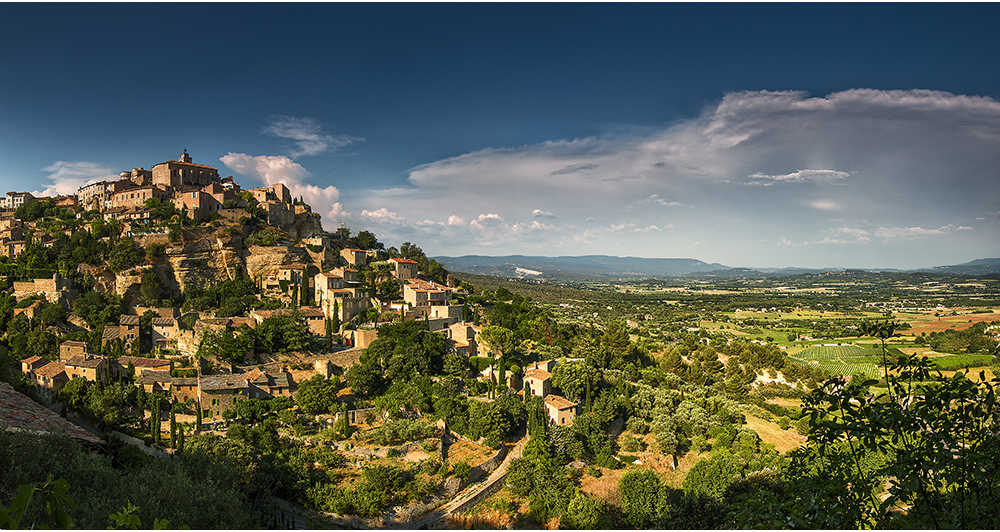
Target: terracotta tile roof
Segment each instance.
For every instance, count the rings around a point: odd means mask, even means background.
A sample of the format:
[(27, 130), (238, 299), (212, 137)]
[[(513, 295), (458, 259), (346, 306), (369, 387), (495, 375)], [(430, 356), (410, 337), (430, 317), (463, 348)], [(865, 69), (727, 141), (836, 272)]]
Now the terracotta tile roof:
[(392, 258), (388, 260), (399, 263), (418, 264), (417, 262), (409, 259), (397, 258)]
[(198, 386), (198, 378), (185, 378), (175, 377), (171, 379), (171, 384), (175, 386)]
[(550, 394), (544, 398), (545, 403), (552, 406), (558, 410), (563, 410), (576, 407), (576, 403), (574, 403), (560, 396)]
[(0, 425), (4, 425), (8, 431), (26, 431), (38, 433), (48, 433), (64, 431), (74, 438), (81, 439), (94, 443), (104, 443), (101, 439), (95, 436), (60, 417), (54, 412), (37, 403), (15, 390), (7, 382), (0, 382)]
[(133, 315), (121, 315), (119, 325), (130, 326), (140, 326), (140, 317)]
[(539, 369), (530, 369), (525, 372), (525, 379), (530, 379), (545, 380), (551, 378), (551, 374), (545, 370)]
[(151, 368), (153, 367), (170, 366), (170, 361), (166, 360), (138, 357), (125, 356), (119, 357), (118, 361), (122, 366), (126, 366), (130, 363), (132, 363), (133, 367), (147, 367)]
[(27, 359), (24, 359), (20, 362), (25, 363), (26, 363), (31, 366), (32, 366), (37, 362), (41, 361), (42, 360), (47, 360), (42, 357), (38, 356), (33, 356)]
[(151, 323), (154, 326), (177, 326), (177, 321), (172, 318), (166, 318), (158, 317), (156, 318), (152, 318)]
[(65, 368), (65, 364), (61, 362), (50, 362), (47, 364), (34, 370), (34, 374), (46, 377), (53, 378), (62, 373), (64, 373)]
[(121, 331), (119, 326), (105, 326), (102, 337), (102, 341), (105, 342), (111, 340), (119, 339), (121, 336)]
[(278, 388), (285, 388), (290, 387), (289, 376), (285, 373), (278, 373), (277, 375), (269, 376), (272, 378), (273, 382), (272, 386)]

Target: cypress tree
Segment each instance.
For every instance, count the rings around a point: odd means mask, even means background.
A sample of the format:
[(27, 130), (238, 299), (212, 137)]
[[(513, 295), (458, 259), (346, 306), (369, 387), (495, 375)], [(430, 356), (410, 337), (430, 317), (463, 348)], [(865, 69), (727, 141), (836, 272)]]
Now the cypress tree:
[(301, 282), (301, 291), (300, 302), (302, 306), (308, 306), (310, 301), (309, 296), (309, 281), (307, 276), (308, 266), (306, 266), (303, 271)]
[(177, 444), (177, 439), (176, 432), (177, 434), (176, 425), (176, 413), (171, 409), (170, 416), (170, 448), (176, 448)]
[(158, 443), (160, 434), (159, 432), (160, 424), (160, 412), (159, 399), (155, 394), (152, 397), (153, 404), (151, 405), (150, 426), (151, 435), (154, 443)]
[(201, 404), (199, 399), (197, 403), (196, 424), (196, 430), (201, 431), (202, 429), (202, 411)]

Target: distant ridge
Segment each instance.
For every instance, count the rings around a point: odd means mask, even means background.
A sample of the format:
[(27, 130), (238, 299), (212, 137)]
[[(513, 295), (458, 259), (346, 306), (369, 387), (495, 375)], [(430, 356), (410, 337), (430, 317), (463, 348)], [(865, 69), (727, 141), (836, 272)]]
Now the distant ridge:
[(905, 273), (912, 272), (966, 275), (981, 275), (1000, 274), (1000, 258), (977, 259), (964, 264), (908, 270), (885, 268), (753, 268), (733, 267), (687, 258), (656, 258), (622, 257), (602, 255), (546, 257), (517, 255), (498, 256), (466, 255), (457, 257), (439, 256), (433, 258), (447, 269), (452, 271), (491, 276), (556, 281), (613, 280), (691, 276), (721, 278), (753, 278), (774, 277), (834, 271), (856, 270)]
[(994, 273), (1000, 273), (1000, 258), (986, 258), (982, 259), (978, 259), (959, 265), (931, 267), (918, 270), (922, 272), (943, 273), (975, 275), (984, 275)]
[(729, 266), (685, 258), (667, 258), (655, 259), (598, 255), (549, 257), (516, 255), (508, 256), (491, 256), (468, 255), (459, 257), (433, 257), (448, 270), (484, 275), (507, 277), (555, 279), (564, 280), (644, 278), (655, 277), (667, 277), (719, 270), (728, 270)]

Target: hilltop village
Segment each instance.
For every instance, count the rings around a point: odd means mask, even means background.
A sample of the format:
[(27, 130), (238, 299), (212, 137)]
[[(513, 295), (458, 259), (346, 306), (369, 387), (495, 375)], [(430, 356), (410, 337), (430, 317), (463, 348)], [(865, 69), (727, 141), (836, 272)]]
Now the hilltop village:
[[(378, 325), (419, 320), (446, 337), (448, 352), (467, 358), (490, 354), (478, 339), (483, 327), (472, 324), (468, 305), (456, 304), (455, 293), (461, 291), (448, 276), (434, 280), (419, 271), (420, 263), (385, 247), (366, 231), (360, 240), (370, 248), (343, 247), (344, 232), (325, 233), (310, 206), (293, 199), (284, 184), (243, 190), (232, 177), (220, 178), (217, 168), (194, 163), (186, 150), (178, 159), (121, 173), (119, 180), (93, 183), (81, 187), (76, 196), (34, 197), (28, 192), (8, 192), (3, 201), (2, 248), (11, 265), (31, 246), (51, 247), (59, 240), (31, 215), (32, 211), (90, 220), (80, 230), (110, 227), (116, 250), (134, 245), (135, 260), (120, 269), (111, 264), (81, 263), (68, 279), (57, 270), (51, 277), (10, 282), (16, 306), (12, 315), (25, 318), (29, 326), (42, 320), (47, 307), (60, 306), (66, 310), (67, 322), (46, 327), (59, 339), (58, 351), (21, 359), (21, 371), (50, 399), (72, 379), (108, 382), (128, 380), (151, 394), (162, 394), (175, 403), (196, 402), (204, 419), (221, 418), (242, 398), (295, 397), (297, 383), (317, 375), (327, 378), (348, 368), (378, 336)], [(205, 345), (205, 338), (237, 337), (280, 315), (296, 320), (323, 348), (280, 357), (248, 349), (233, 355)], [(261, 289), (258, 297), (238, 313), (209, 308), (193, 311), (157, 304), (169, 301), (181, 291), (207, 290), (216, 282), (234, 282), (242, 276)], [(70, 314), (82, 292), (105, 291), (121, 298), (121, 314), (115, 323), (102, 325), (98, 341), (64, 340), (67, 332), (94, 332), (83, 317)], [(555, 362), (550, 360), (529, 367), (524, 375), (506, 375), (508, 385), (546, 398), (553, 422), (571, 424), (578, 405), (551, 393), (550, 372)], [(496, 379), (488, 366), (482, 377)]]

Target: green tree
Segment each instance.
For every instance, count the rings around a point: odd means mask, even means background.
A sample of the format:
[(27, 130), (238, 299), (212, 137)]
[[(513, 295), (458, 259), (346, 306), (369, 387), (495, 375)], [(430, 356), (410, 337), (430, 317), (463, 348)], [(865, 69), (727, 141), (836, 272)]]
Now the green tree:
[(552, 384), (560, 389), (567, 395), (578, 401), (590, 391), (595, 390), (602, 380), (600, 371), (588, 365), (583, 361), (570, 361), (554, 366), (552, 373)]
[(155, 304), (159, 298), (163, 288), (159, 276), (153, 272), (149, 272), (143, 276), (140, 286), (140, 294), (144, 302), (148, 304)]
[(133, 239), (127, 238), (122, 238), (116, 243), (109, 256), (108, 261), (108, 267), (112, 272), (119, 273), (135, 266), (139, 264), (139, 257), (137, 247)]
[(659, 516), (658, 506), (662, 484), (656, 473), (650, 470), (634, 470), (624, 473), (619, 482), (619, 491), (621, 495), (621, 508), (625, 518), (630, 525), (638, 529), (650, 527)]
[(330, 412), (330, 409), (337, 403), (337, 394), (338, 384), (332, 380), (328, 380), (317, 374), (307, 380), (300, 383), (295, 398), (295, 403), (305, 412), (311, 414), (318, 414)]

